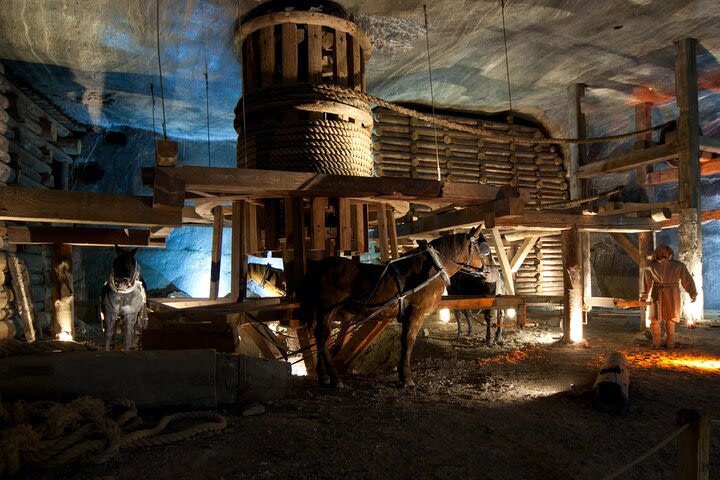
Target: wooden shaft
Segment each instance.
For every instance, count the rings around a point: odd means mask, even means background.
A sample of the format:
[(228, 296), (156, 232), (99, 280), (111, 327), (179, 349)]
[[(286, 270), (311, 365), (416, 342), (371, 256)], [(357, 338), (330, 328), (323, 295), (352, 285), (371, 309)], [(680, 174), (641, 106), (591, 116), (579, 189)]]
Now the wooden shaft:
[(219, 286), (222, 252), (222, 242), (224, 221), (223, 206), (217, 206), (212, 209), (213, 217), (213, 228), (211, 258), (210, 285), (209, 298), (214, 300), (218, 298), (219, 292)]

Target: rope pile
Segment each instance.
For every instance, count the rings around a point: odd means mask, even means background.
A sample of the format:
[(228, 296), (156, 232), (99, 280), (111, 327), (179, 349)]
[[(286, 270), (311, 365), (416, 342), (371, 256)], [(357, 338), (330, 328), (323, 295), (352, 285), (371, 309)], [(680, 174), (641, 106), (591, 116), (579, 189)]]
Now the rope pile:
[[(309, 83), (266, 87), (247, 95), (245, 99), (246, 131), (242, 132), (242, 98), (236, 108), (235, 127), (241, 137), (238, 143), (238, 159), (247, 158), (247, 167), (275, 170), (296, 171), (309, 171), (326, 174), (371, 176), (373, 167), (371, 133), (371, 125), (362, 125), (372, 121), (372, 114), (368, 103), (355, 96), (352, 90), (344, 89), (330, 93), (314, 89)], [(338, 118), (340, 114), (328, 115), (324, 111), (333, 111), (335, 108), (353, 114), (353, 122)]]
[[(127, 400), (119, 400), (107, 403), (93, 397), (81, 397), (65, 405), (51, 401), (4, 403), (0, 405), (0, 477), (6, 474), (15, 475), (24, 466), (35, 468), (51, 468), (78, 461), (97, 464), (106, 462), (124, 448), (157, 446), (175, 442), (203, 433), (218, 433), (227, 426), (226, 418), (211, 412), (187, 412), (164, 416), (154, 428), (140, 429), (143, 422), (138, 416), (134, 402)], [(198, 422), (183, 429), (161, 434), (171, 423), (185, 424), (189, 422)]]

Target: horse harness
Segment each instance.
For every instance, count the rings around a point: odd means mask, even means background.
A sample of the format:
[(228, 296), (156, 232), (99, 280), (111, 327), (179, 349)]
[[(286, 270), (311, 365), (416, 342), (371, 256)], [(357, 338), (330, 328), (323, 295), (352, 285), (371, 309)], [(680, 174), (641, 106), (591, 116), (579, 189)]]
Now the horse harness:
[(136, 268), (131, 278), (130, 287), (123, 289), (118, 288), (115, 281), (115, 277), (114, 272), (111, 271), (108, 278), (107, 283), (110, 288), (114, 293), (121, 294), (125, 294), (129, 293), (138, 288), (138, 286), (142, 287), (142, 283), (140, 280), (140, 271)]
[[(405, 298), (423, 289), (438, 277), (442, 278), (447, 287), (451, 284), (450, 277), (445, 270), (440, 258), (441, 254), (425, 241), (420, 244), (420, 252), (415, 255), (424, 254), (428, 256), (432, 265), (436, 270), (436, 272), (419, 285), (409, 290), (405, 290), (404, 282), (398, 269), (396, 263), (402, 260), (406, 260), (409, 257), (402, 257), (389, 261), (370, 295), (368, 296), (368, 300), (373, 296), (382, 278), (387, 274), (388, 270), (392, 270), (398, 293), (392, 298), (386, 302), (364, 319), (364, 321), (370, 320), (376, 316), (396, 302), (398, 303), (398, 323), (404, 317), (405, 309)], [(470, 265), (475, 253), (481, 256), (487, 255), (479, 247), (476, 237), (471, 237), (467, 260), (462, 264), (444, 256), (448, 260), (460, 266), (460, 269), (471, 275), (480, 276), (485, 276), (485, 270)], [(367, 305), (367, 300), (361, 309), (364, 310)], [(489, 254), (489, 247), (487, 250)]]

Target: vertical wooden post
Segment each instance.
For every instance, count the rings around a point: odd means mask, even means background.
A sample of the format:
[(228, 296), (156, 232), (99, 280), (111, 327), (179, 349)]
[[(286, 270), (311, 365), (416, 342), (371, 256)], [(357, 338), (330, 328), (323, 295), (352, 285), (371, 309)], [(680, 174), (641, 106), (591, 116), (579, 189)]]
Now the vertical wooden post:
[(563, 327), (564, 331), (563, 342), (568, 343), (583, 340), (583, 313), (582, 308), (583, 296), (583, 286), (580, 250), (579, 232), (576, 226), (572, 227), (561, 232), (561, 241), (563, 260), (563, 276), (564, 282), (563, 305)]
[(711, 420), (709, 416), (702, 415), (696, 410), (685, 409), (678, 412), (676, 423), (679, 427), (688, 423), (690, 427), (678, 436), (678, 450), (676, 460), (676, 480), (708, 480), (709, 478)]
[(500, 232), (497, 228), (492, 228), (491, 232), (496, 254), (497, 257), (500, 263), (501, 269), (505, 283), (508, 295), (515, 295), (515, 290), (511, 267), (505, 251), (504, 244), (502, 240)]
[(397, 234), (396, 224), (394, 216), (394, 211), (392, 207), (386, 206), (385, 213), (386, 211), (386, 220), (391, 259), (395, 259), (399, 258), (399, 252)]
[(367, 204), (354, 204), (351, 209), (351, 218), (354, 241), (352, 249), (358, 254), (366, 253), (368, 246), (367, 229)]
[(279, 244), (278, 231), (279, 203), (279, 199), (263, 199), (264, 209), (264, 218), (265, 242), (264, 249), (270, 251), (277, 250)]
[(322, 197), (316, 197), (311, 199), (311, 250), (324, 250), (326, 243), (326, 210), (328, 206), (328, 198)]
[(224, 217), (222, 204), (212, 209), (213, 217), (213, 230), (211, 252), (210, 293), (209, 291), (209, 298), (213, 300), (218, 298), (219, 292), (219, 285), (222, 250), (222, 244)]
[(304, 276), (306, 267), (305, 229), (303, 202), (303, 197), (297, 197), (292, 199), (292, 221), (293, 229), (291, 239), (293, 250), (293, 257), (292, 266), (289, 273), (292, 273), (286, 277), (288, 285), (288, 296), (296, 291), (297, 286)]
[(74, 339), (74, 294), (72, 272), (72, 246), (64, 244), (54, 244), (52, 250), (52, 261), (53, 267), (51, 273), (52, 282), (53, 314), (53, 318), (52, 329), (54, 338), (61, 340), (66, 340), (70, 341)]
[(247, 251), (246, 239), (243, 233), (244, 218), (246, 211), (244, 207), (244, 201), (233, 201), (232, 206), (232, 228), (231, 275), (231, 296), (234, 301), (241, 301), (245, 298), (247, 281), (247, 261), (246, 257)]
[[(649, 262), (648, 257), (652, 254), (655, 249), (655, 236), (654, 232), (640, 232), (638, 235), (638, 250), (640, 259), (640, 263), (638, 264), (639, 272), (639, 294), (644, 290), (644, 274)], [(650, 324), (649, 312), (649, 308), (645, 307), (640, 308), (641, 328), (649, 328)]]
[(352, 232), (351, 209), (350, 199), (345, 198), (338, 198), (337, 201), (338, 235), (338, 249), (343, 252), (348, 252), (352, 250)]
[(377, 232), (378, 246), (380, 250), (381, 258), (382, 263), (390, 259), (388, 240), (387, 217), (385, 210), (385, 205), (381, 203), (376, 204), (377, 210), (377, 221), (378, 225)]
[[(20, 258), (15, 254), (8, 255), (8, 266), (11, 276), (11, 281), (15, 296), (16, 306), (25, 337), (27, 343), (31, 343), (36, 340), (35, 321), (35, 312), (30, 287), (29, 273), (25, 261)], [(42, 337), (39, 333), (38, 337)]]
[(245, 202), (245, 210), (243, 231), (246, 237), (245, 241), (246, 247), (246, 254), (256, 254), (258, 250), (258, 241), (257, 206), (249, 202)]
[[(573, 138), (584, 138), (586, 134), (586, 127), (582, 107), (582, 100), (584, 96), (586, 85), (578, 83), (568, 86), (568, 137)], [(588, 191), (588, 185), (586, 181), (577, 177), (576, 171), (584, 162), (584, 151), (579, 144), (569, 144), (568, 149), (568, 170), (570, 174), (569, 182), (570, 198), (575, 199), (583, 197)], [(582, 232), (579, 237), (580, 243), (579, 255), (582, 268), (582, 274), (583, 291), (585, 295), (592, 296), (592, 286), (591, 240), (589, 232)], [(565, 289), (571, 288), (566, 282)], [(588, 310), (592, 307), (588, 306)]]
[(691, 303), (687, 293), (682, 293), (682, 309), (681, 318), (690, 324), (702, 320), (704, 302), (702, 268), (702, 244), (699, 151), (699, 120), (696, 54), (697, 40), (687, 37), (675, 43), (676, 49), (675, 71), (677, 104), (679, 111), (677, 134), (679, 147), (678, 164), (678, 199), (682, 208), (678, 228), (678, 257), (687, 267), (695, 282), (698, 292), (696, 303)]

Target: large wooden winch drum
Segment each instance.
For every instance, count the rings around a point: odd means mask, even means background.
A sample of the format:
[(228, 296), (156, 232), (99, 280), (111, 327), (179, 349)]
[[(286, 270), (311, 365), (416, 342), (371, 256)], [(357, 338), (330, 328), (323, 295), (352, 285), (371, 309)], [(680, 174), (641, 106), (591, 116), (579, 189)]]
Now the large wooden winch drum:
[[(371, 133), (373, 121), (369, 105), (353, 96), (352, 91), (365, 92), (365, 61), (370, 57), (371, 47), (369, 39), (348, 19), (343, 8), (332, 2), (322, 2), (323, 11), (303, 11), (294, 3), (271, 1), (252, 10), (240, 21), (235, 37), (235, 50), (242, 63), (243, 77), (243, 96), (236, 107), (235, 126), (238, 133), (238, 166), (274, 170), (299, 171), (346, 175), (371, 176), (373, 167)], [(284, 10), (289, 5), (293, 5), (294, 10)]]

